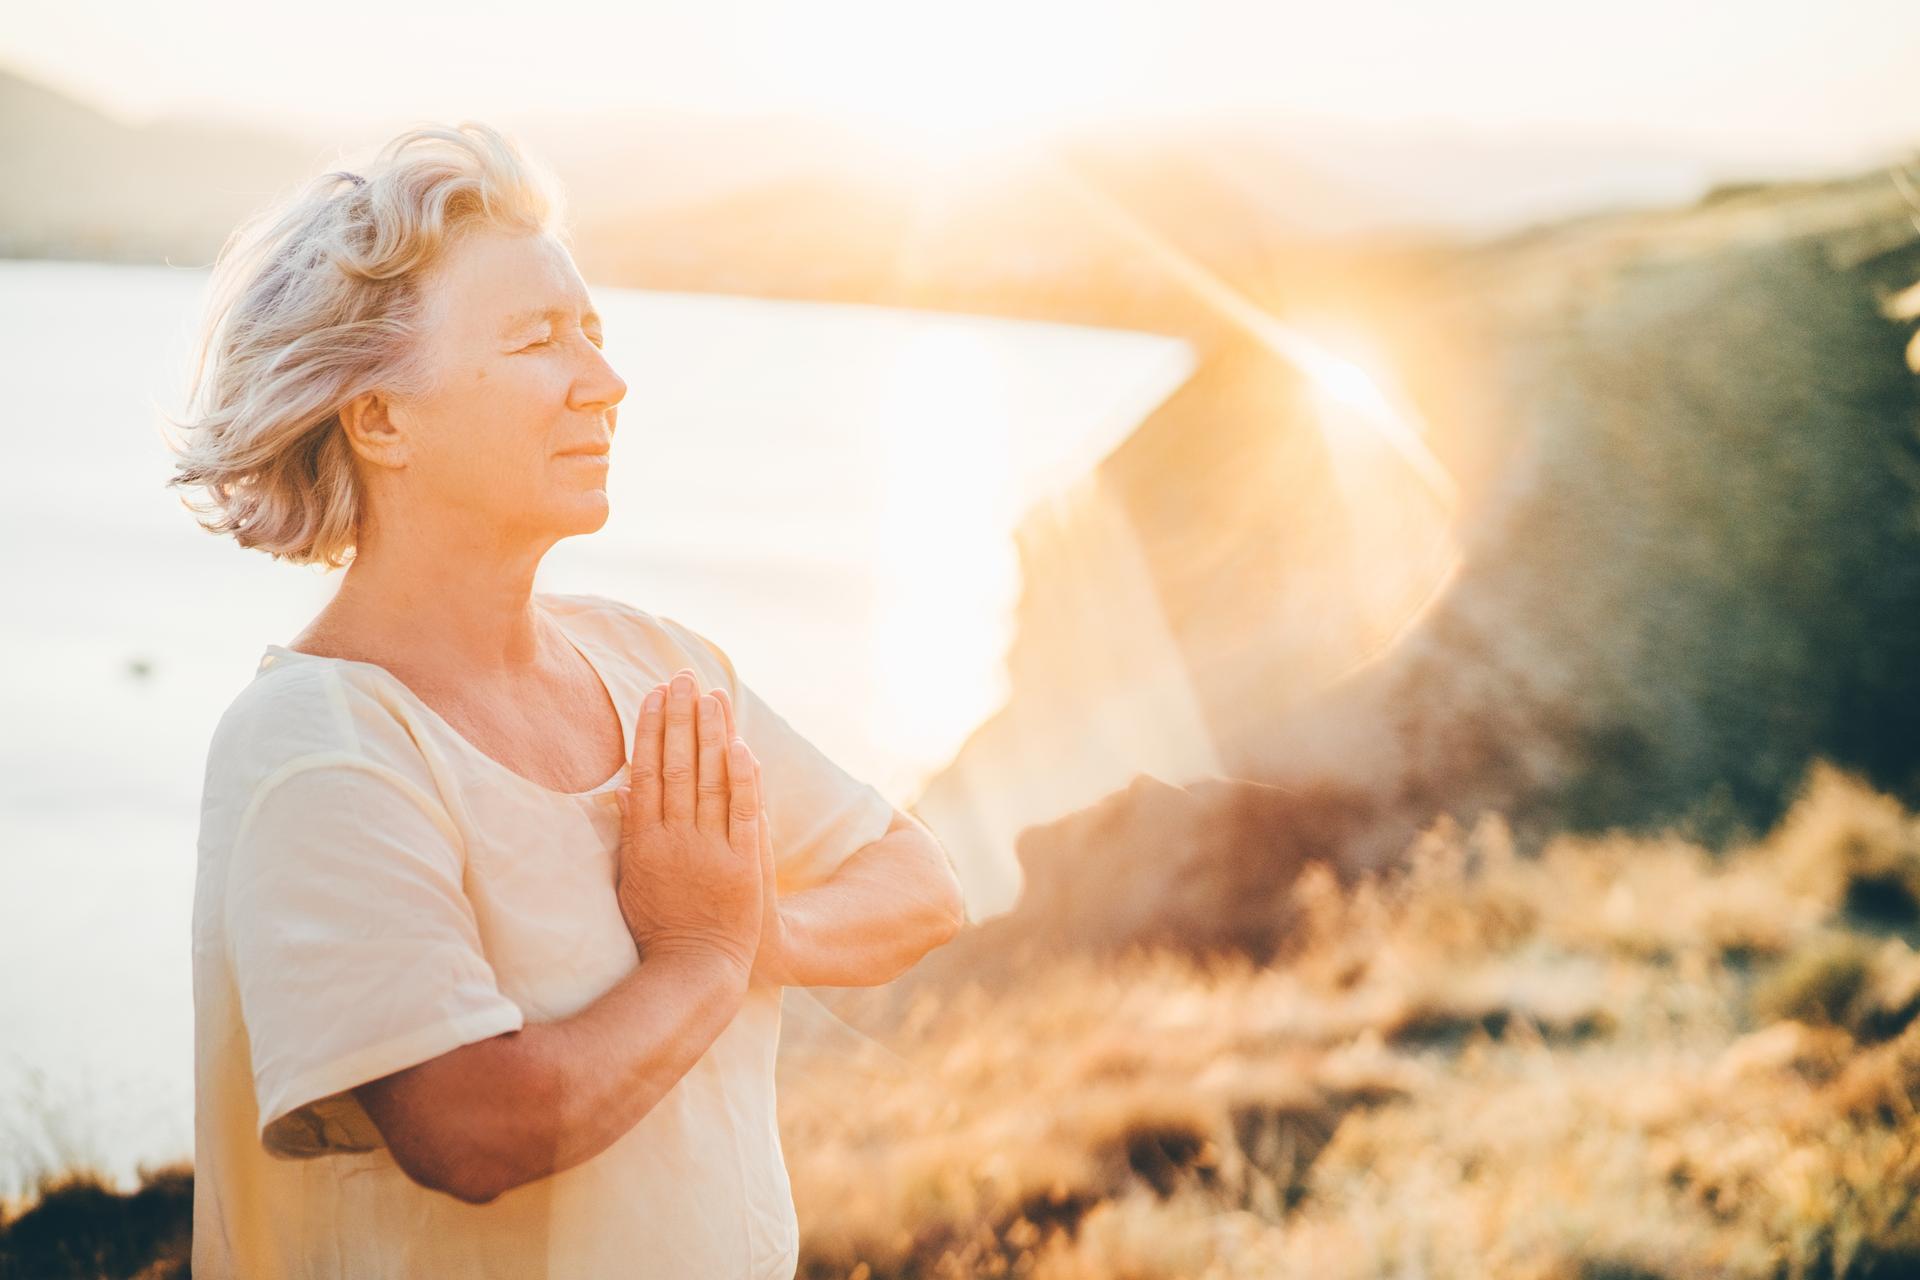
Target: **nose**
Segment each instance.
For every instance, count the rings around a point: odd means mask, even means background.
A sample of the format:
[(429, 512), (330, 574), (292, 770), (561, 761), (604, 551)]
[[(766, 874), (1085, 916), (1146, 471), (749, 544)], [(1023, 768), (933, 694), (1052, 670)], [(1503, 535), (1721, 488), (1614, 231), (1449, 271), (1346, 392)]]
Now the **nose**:
[(588, 342), (581, 342), (580, 346), (589, 354), (585, 356), (585, 366), (573, 384), (569, 407), (584, 411), (606, 411), (619, 404), (626, 394), (627, 384), (614, 370), (601, 349)]

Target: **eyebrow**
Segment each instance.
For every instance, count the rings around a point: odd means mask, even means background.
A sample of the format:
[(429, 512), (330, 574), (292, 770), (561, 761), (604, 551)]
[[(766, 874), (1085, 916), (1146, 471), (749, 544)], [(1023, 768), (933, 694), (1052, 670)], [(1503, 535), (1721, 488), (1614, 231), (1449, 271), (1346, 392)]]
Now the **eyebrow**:
[[(570, 313), (565, 306), (532, 307), (514, 314), (504, 322), (501, 331), (503, 335), (513, 333), (538, 320), (563, 317)], [(582, 317), (582, 324), (599, 328), (603, 322), (597, 312), (590, 309)]]

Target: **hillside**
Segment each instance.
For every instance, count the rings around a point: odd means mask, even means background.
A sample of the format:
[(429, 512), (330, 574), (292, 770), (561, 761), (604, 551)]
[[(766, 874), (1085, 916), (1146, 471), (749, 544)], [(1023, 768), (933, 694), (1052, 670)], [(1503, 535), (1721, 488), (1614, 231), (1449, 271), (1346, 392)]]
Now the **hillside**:
[[(1032, 778), (1037, 759), (1069, 772), (1080, 748), (1068, 724), (1040, 750), (1023, 699), (1045, 701), (1089, 662), (1087, 635), (1130, 637), (1147, 624), (1166, 628), (1220, 762), (1216, 774), (1302, 797), (1337, 793), (1348, 818), (1329, 831), (1306, 799), (1274, 818), (1325, 832), (1321, 851), (1356, 869), (1388, 862), (1439, 812), (1468, 824), (1484, 809), (1506, 813), (1526, 850), (1561, 832), (1678, 827), (1713, 845), (1771, 826), (1812, 758), (1856, 769), (1911, 804), (1920, 797), (1920, 522), (1920, 384), (1903, 355), (1914, 324), (1889, 314), (1894, 295), (1920, 276), (1915, 213), (1884, 171), (1851, 180), (1727, 191), (1688, 208), (1576, 220), (1482, 245), (1379, 258), (1340, 281), (1340, 301), (1381, 344), (1428, 423), (1427, 440), (1459, 487), (1450, 527), (1460, 564), (1408, 634), (1375, 659), (1341, 676), (1337, 658), (1353, 654), (1351, 586), (1327, 584), (1320, 569), (1339, 551), (1339, 513), (1325, 507), (1327, 460), (1297, 368), (1253, 338), (1220, 323), (1187, 331), (1203, 343), (1200, 372), (1101, 465), (1097, 484), (1110, 501), (1081, 527), (1073, 510), (1038, 512), (1023, 532), (1024, 605), (1009, 700), (919, 801), (922, 814), (965, 832), (964, 814), (1001, 780)], [(1057, 602), (1108, 572), (1107, 557), (1144, 560), (1151, 591), (1082, 626), (1056, 622)], [(1158, 853), (1108, 826), (1082, 875), (1135, 884)], [(1294, 276), (1273, 302), (1282, 318), (1332, 305), (1335, 284), (1324, 274)], [(1147, 673), (1136, 668), (1085, 703), (1133, 697)]]
[[(1911, 1212), (1920, 1159), (1920, 818), (1854, 777), (1824, 766), (1812, 770), (1783, 822), (1762, 839), (1717, 853), (1676, 836), (1554, 839), (1538, 857), (1521, 856), (1497, 814), (1467, 829), (1442, 819), (1408, 848), (1404, 868), (1343, 889), (1322, 865), (1294, 885), (1284, 954), (1269, 964), (1148, 946), (1106, 955), (1015, 956), (1020, 981), (926, 989), (884, 1035), (824, 1058), (782, 1056), (780, 1125), (802, 1227), (801, 1278), (1017, 1276), (1038, 1280), (1209, 1280), (1304, 1275), (1336, 1280), (1415, 1274), (1438, 1280), (1884, 1279), (1920, 1268), (1920, 1225)], [(124, 1197), (77, 1170), (47, 1183), (37, 1204), (0, 1225), (0, 1277), (186, 1276), (192, 1170), (173, 1167)]]

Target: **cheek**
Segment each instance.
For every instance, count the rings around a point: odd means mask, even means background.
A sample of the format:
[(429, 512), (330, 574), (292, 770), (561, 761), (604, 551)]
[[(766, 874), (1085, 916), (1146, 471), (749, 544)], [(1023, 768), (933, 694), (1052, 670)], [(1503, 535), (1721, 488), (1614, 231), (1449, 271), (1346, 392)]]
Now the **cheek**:
[(457, 472), (470, 477), (487, 475), (496, 483), (512, 486), (540, 482), (552, 444), (552, 431), (558, 415), (565, 412), (566, 384), (546, 362), (531, 360), (515, 365), (494, 365), (472, 371), (460, 384), (459, 393), (443, 399), (442, 454)]

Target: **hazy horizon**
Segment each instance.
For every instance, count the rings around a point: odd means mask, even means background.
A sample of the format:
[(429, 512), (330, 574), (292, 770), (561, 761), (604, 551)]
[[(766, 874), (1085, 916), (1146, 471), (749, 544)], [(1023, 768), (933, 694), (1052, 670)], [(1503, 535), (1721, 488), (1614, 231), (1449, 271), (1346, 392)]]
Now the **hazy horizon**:
[(134, 126), (166, 120), (231, 122), (328, 141), (424, 118), (482, 117), (519, 128), (599, 116), (683, 112), (695, 117), (790, 114), (876, 130), (926, 146), (961, 146), (1104, 121), (1212, 119), (1357, 141), (1413, 135), (1526, 146), (1563, 139), (1575, 147), (1638, 148), (1697, 157), (1715, 171), (1765, 167), (1783, 174), (1877, 162), (1920, 144), (1920, 96), (1910, 90), (1914, 53), (1920, 50), (1920, 6), (1857, 0), (1809, 13), (1785, 0), (1695, 7), (1686, 13), (1641, 0), (1578, 21), (1506, 0), (1477, 0), (1439, 12), (1386, 0), (1315, 10), (1139, 0), (1113, 5), (985, 3), (958, 20), (861, 0), (799, 11), (743, 0), (682, 12), (661, 4), (551, 8), (538, 19), (469, 13), (435, 0), (401, 9), (348, 0), (328, 25), (242, 11), (229, 0), (190, 0), (158, 10), (79, 0), (20, 13), (0, 37), (0, 63)]

